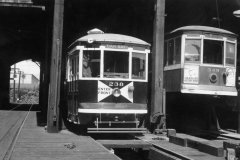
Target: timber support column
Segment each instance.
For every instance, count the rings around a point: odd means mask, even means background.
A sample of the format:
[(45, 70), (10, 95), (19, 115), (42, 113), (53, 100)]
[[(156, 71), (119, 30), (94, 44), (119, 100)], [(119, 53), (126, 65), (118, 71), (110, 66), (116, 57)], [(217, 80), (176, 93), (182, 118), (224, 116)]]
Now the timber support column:
[(153, 33), (152, 62), (152, 76), (151, 97), (151, 115), (150, 119), (151, 123), (151, 130), (158, 129), (165, 129), (165, 117), (166, 119), (165, 110), (165, 94), (163, 88), (163, 73), (164, 51), (164, 36), (165, 14), (165, 0), (155, 0), (155, 5), (154, 7), (155, 11), (154, 24)]
[(49, 89), (48, 102), (47, 125), (47, 131), (51, 133), (52, 132), (58, 132), (60, 128), (60, 122), (61, 122), (59, 109), (60, 101), (61, 73), (62, 53), (62, 42), (63, 22), (64, 2), (64, 0), (54, 0), (53, 4), (54, 8), (53, 15), (53, 27), (51, 52), (50, 77)]

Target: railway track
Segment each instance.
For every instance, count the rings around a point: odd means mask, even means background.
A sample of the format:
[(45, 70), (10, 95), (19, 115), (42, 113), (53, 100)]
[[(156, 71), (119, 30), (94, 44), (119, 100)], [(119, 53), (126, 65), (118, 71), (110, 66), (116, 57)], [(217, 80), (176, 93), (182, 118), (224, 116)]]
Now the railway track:
[[(107, 148), (116, 148), (115, 154), (123, 154), (124, 160), (130, 157), (130, 155), (138, 159), (140, 155), (146, 155), (146, 151), (149, 156), (141, 156), (141, 160), (158, 160), (160, 156), (162, 160), (168, 158), (172, 159), (195, 160), (223, 160), (224, 157), (213, 156), (207, 153), (203, 153), (202, 151), (188, 147), (185, 147), (178, 145), (169, 142), (168, 138), (164, 134), (164, 136), (153, 135), (148, 139), (135, 136), (133, 139), (122, 140), (112, 140), (112, 142), (108, 141), (98, 141)], [(1, 135), (0, 140), (0, 155), (4, 155), (0, 159), (6, 160), (10, 160), (15, 145), (19, 135), (26, 120), (32, 108), (32, 104), (28, 111), (16, 111), (23, 105), (19, 105), (8, 111), (3, 111), (1, 114), (5, 115), (5, 117), (11, 115), (9, 114), (11, 111), (12, 118), (4, 125), (5, 122), (0, 123), (1, 127), (7, 127), (5, 133), (0, 134)], [(220, 136), (227, 140), (234, 139), (240, 140), (239, 136), (233, 136), (236, 134), (225, 132), (221, 132)], [(129, 155), (125, 154), (126, 148), (129, 149)], [(138, 158), (137, 157), (132, 155), (138, 155)], [(134, 160), (134, 158), (130, 159)]]
[(11, 156), (11, 154), (15, 145), (19, 135), (26, 120), (32, 108), (33, 104), (31, 104), (28, 111), (18, 111), (18, 109), (25, 105), (22, 104), (20, 104), (8, 111), (0, 111), (0, 112), (2, 119), (0, 126), (1, 130), (0, 131), (0, 159), (7, 160), (9, 160)]

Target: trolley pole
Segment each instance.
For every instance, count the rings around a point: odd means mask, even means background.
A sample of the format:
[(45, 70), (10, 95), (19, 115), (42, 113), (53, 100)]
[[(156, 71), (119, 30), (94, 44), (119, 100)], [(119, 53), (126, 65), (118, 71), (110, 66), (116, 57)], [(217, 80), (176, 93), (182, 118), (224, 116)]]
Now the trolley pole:
[(47, 124), (47, 131), (50, 133), (55, 133), (59, 131), (60, 127), (60, 116), (59, 111), (60, 99), (61, 73), (62, 53), (62, 42), (63, 22), (64, 2), (64, 0), (53, 0), (54, 11), (53, 12), (53, 27), (51, 55), (50, 74), (50, 81), (49, 88), (48, 103)]
[(152, 59), (152, 76), (151, 97), (151, 118), (150, 118), (152, 129), (165, 129), (165, 98), (165, 93), (163, 89), (163, 73), (164, 51), (164, 36), (165, 14), (165, 0), (155, 0), (155, 15), (154, 19), (153, 40), (153, 47), (152, 52), (153, 50)]

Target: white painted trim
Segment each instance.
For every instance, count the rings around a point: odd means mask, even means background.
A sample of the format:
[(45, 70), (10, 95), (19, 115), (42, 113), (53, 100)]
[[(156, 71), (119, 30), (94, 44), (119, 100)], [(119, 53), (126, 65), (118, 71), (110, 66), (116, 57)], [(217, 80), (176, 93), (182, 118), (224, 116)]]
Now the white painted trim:
[(103, 49), (106, 51), (116, 51), (129, 52), (129, 48), (124, 49), (120, 49), (108, 48)]
[(222, 65), (210, 64), (211, 63), (208, 64), (204, 63), (206, 64), (202, 64), (199, 66), (212, 67), (225, 68), (224, 65)]
[(140, 82), (147, 82), (147, 78), (146, 80), (138, 79), (127, 79), (113, 78), (106, 78), (92, 77), (84, 77), (79, 80), (102, 80), (106, 81), (104, 80), (113, 81), (125, 81)]
[(103, 78), (104, 70), (104, 54), (105, 46), (100, 46), (101, 50), (100, 57), (100, 78)]
[(181, 93), (185, 93), (196, 94), (201, 94), (216, 95), (224, 95), (233, 96), (237, 96), (237, 92), (219, 91), (213, 91), (205, 90), (191, 89), (181, 89)]
[(223, 48), (223, 64), (225, 68), (226, 66), (226, 37), (224, 37), (223, 40), (224, 40), (223, 45), (224, 45)]
[(129, 65), (128, 63), (129, 67), (129, 77), (127, 78), (132, 79), (132, 58), (133, 48), (129, 48)]
[(83, 47), (80, 51), (79, 56), (79, 61), (80, 59), (79, 66), (79, 79), (83, 78), (82, 77), (82, 68), (83, 70), (82, 66), (83, 54)]
[(235, 69), (237, 65), (237, 52), (238, 54), (237, 49), (237, 44), (238, 44), (236, 39), (235, 44)]
[(78, 113), (103, 113), (110, 114), (108, 113), (115, 114), (146, 114), (147, 112), (147, 110), (137, 110), (129, 109), (131, 110), (127, 109), (83, 109), (79, 108), (78, 111)]
[(148, 80), (148, 53), (146, 53), (145, 57), (146, 55), (146, 59), (145, 70), (145, 78), (147, 82)]
[(69, 62), (70, 64), (69, 60), (69, 56), (67, 56), (67, 70), (66, 68), (67, 72), (66, 74), (67, 76), (67, 82), (71, 81), (70, 80), (69, 75), (70, 77), (70, 66)]
[(181, 68), (181, 64), (177, 64), (173, 65), (167, 66), (164, 67), (164, 71), (172, 70), (179, 69)]
[(97, 50), (101, 50), (101, 48), (84, 48), (86, 47), (82, 48), (82, 50), (93, 50), (93, 51)]
[[(145, 49), (145, 51), (139, 51), (139, 53), (145, 53), (150, 54), (150, 50), (149, 49)], [(133, 50), (135, 52), (139, 50)]]
[(201, 41), (200, 46), (201, 50), (200, 51), (200, 63), (202, 66), (203, 62), (203, 53), (204, 47), (203, 49), (204, 41), (204, 36), (203, 35), (199, 36), (201, 37)]
[(183, 69), (184, 66), (184, 64), (185, 60), (184, 62), (185, 56), (184, 58), (185, 45), (185, 41), (186, 35), (182, 35), (181, 42), (181, 66)]
[(81, 50), (79, 49), (83, 46), (77, 46), (75, 47), (68, 52), (68, 56), (72, 55), (74, 52), (74, 51), (79, 50)]
[(223, 37), (221, 38), (214, 38), (206, 37), (205, 35), (201, 35), (205, 38), (204, 39), (210, 40), (223, 41), (224, 41), (224, 39), (225, 37), (221, 35)]

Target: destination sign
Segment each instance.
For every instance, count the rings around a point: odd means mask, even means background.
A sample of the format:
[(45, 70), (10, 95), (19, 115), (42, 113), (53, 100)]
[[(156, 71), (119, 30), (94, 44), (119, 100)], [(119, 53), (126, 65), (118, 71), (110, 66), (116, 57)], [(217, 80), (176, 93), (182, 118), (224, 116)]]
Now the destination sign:
[(126, 49), (129, 47), (125, 45), (109, 44), (106, 44), (105, 47), (107, 48), (120, 49)]

